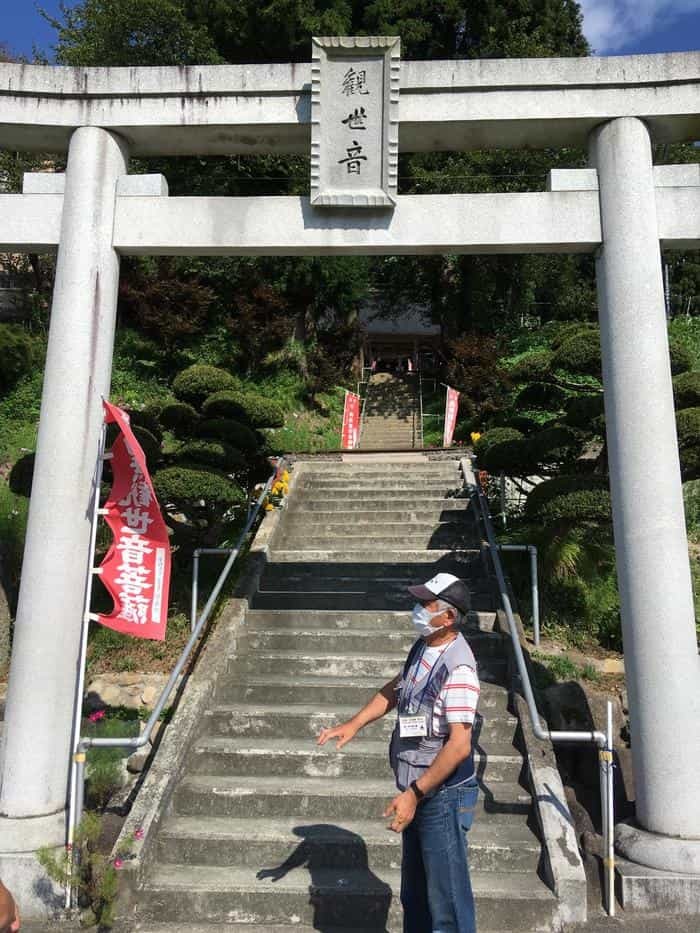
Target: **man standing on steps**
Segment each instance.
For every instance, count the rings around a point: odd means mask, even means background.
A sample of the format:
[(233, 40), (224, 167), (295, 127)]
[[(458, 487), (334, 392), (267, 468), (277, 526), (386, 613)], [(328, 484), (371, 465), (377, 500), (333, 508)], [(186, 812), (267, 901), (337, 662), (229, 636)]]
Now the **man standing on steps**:
[(471, 734), (480, 689), (473, 652), (457, 629), (469, 607), (469, 592), (464, 582), (451, 574), (439, 573), (424, 584), (407, 588), (417, 600), (411, 619), (419, 637), (410, 650), (402, 672), (390, 681), (347, 723), (320, 732), (318, 745), (336, 738), (338, 751), (364, 727), (398, 706), (398, 715), (391, 741), (390, 758), (400, 793), (390, 803), (383, 816), (393, 818), (389, 828), (403, 835), (401, 898), (404, 911), (404, 933), (476, 933), (475, 909), (468, 867), (466, 833), (472, 825), (478, 794)]

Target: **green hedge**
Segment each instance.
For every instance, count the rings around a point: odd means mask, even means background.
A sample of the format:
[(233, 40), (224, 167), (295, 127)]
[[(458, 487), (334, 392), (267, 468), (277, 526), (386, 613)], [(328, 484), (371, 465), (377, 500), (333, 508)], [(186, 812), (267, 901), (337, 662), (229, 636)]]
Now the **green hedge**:
[(220, 440), (192, 440), (184, 444), (177, 454), (178, 461), (199, 463), (226, 471), (235, 472), (243, 472), (247, 466), (247, 460), (243, 453), (225, 442)]
[(568, 523), (589, 522), (607, 523), (611, 521), (611, 500), (609, 492), (604, 490), (591, 490), (581, 489), (554, 497), (542, 506), (537, 517), (540, 522), (545, 525), (564, 521)]
[(700, 478), (700, 406), (679, 410), (676, 414), (676, 421), (681, 468), (683, 480), (688, 480)]
[(192, 434), (198, 422), (199, 417), (196, 411), (190, 404), (183, 402), (173, 402), (163, 407), (160, 416), (161, 425), (170, 430), (178, 437), (186, 437)]
[(674, 376), (691, 370), (694, 362), (691, 350), (677, 337), (671, 336), (669, 339), (669, 347), (671, 371)]
[(284, 423), (284, 411), (281, 405), (275, 401), (256, 394), (227, 391), (223, 391), (212, 394), (203, 404), (203, 415), (208, 418), (231, 418), (243, 421), (255, 428), (272, 427), (282, 427)]
[(210, 365), (200, 364), (195, 364), (180, 372), (174, 379), (172, 388), (175, 395), (179, 400), (189, 403), (196, 407), (200, 406), (209, 396), (220, 391), (234, 389), (236, 381), (231, 374), (219, 368)]
[(563, 340), (554, 354), (552, 365), (554, 369), (560, 369), (577, 375), (590, 375), (600, 377), (601, 373), (601, 361), (600, 338), (597, 328), (587, 328), (572, 333)]
[(151, 467), (161, 459), (161, 449), (160, 444), (156, 438), (150, 431), (143, 427), (132, 424), (132, 429), (135, 436), (142, 448), (148, 466)]
[(153, 411), (148, 409), (142, 410), (128, 410), (131, 426), (145, 429), (155, 439), (158, 444), (162, 443), (163, 437), (162, 426)]
[(558, 386), (549, 383), (533, 382), (520, 391), (515, 400), (515, 404), (518, 409), (524, 409), (557, 410), (563, 407), (566, 397), (566, 392)]
[(479, 466), (488, 472), (494, 474), (502, 472), (510, 476), (526, 476), (538, 473), (539, 464), (533, 457), (531, 446), (527, 438), (516, 439), (504, 441), (491, 445), (479, 460)]
[(550, 374), (554, 354), (548, 349), (541, 348), (530, 351), (522, 356), (509, 368), (508, 373), (512, 380), (516, 382), (524, 382), (539, 381), (546, 378)]
[(677, 375), (673, 379), (673, 389), (675, 406), (679, 410), (696, 407), (700, 406), (700, 372), (683, 372)]
[(521, 440), (524, 436), (521, 431), (510, 427), (495, 427), (483, 433), (474, 446), (474, 451), (477, 459), (481, 459), (489, 448), (494, 445), (503, 443), (507, 441)]
[(16, 495), (20, 495), (26, 497), (30, 497), (34, 469), (35, 457), (34, 452), (23, 456), (16, 461), (10, 472), (8, 480), (11, 491)]
[(598, 337), (599, 331), (598, 325), (592, 322), (582, 321), (567, 321), (557, 325), (551, 338), (551, 346), (554, 351), (559, 350), (562, 345), (570, 338), (581, 333), (594, 334)]
[(700, 530), (700, 479), (697, 479), (688, 481), (683, 484), (683, 494), (687, 529), (689, 534), (697, 534)]
[(232, 419), (217, 418), (203, 420), (197, 425), (195, 433), (202, 438), (211, 438), (226, 441), (234, 447), (247, 453), (257, 452), (262, 443), (253, 430), (241, 423)]
[(35, 343), (29, 335), (19, 325), (5, 324), (0, 324), (0, 393), (4, 393), (11, 389), (22, 376), (30, 372), (35, 362)]
[(240, 486), (223, 474), (213, 471), (200, 469), (195, 466), (178, 465), (162, 469), (153, 475), (153, 483), (159, 502), (164, 506), (171, 504), (186, 508), (203, 500), (209, 509), (226, 509), (245, 501), (246, 495)]
[(530, 519), (536, 519), (540, 520), (552, 501), (574, 495), (580, 492), (592, 494), (596, 497), (606, 496), (609, 505), (609, 490), (607, 478), (599, 475), (588, 475), (584, 476), (574, 475), (564, 475), (543, 482), (537, 485), (528, 495), (525, 506), (525, 516)]
[(567, 426), (557, 426), (544, 429), (534, 434), (527, 440), (533, 460), (543, 463), (560, 463), (574, 460), (580, 455), (583, 445), (581, 436), (578, 432)]
[(564, 420), (568, 426), (585, 430), (598, 434), (603, 434), (605, 426), (604, 407), (604, 398), (602, 394), (577, 396), (572, 398), (567, 402)]

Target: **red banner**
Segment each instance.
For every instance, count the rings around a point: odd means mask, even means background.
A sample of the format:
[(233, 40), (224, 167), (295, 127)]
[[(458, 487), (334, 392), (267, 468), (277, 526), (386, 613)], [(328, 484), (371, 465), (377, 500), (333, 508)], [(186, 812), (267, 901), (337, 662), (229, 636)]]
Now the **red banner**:
[(447, 387), (447, 391), (443, 443), (443, 447), (448, 447), (452, 445), (454, 432), (456, 424), (460, 394), (457, 390)]
[(343, 449), (354, 449), (357, 445), (359, 438), (360, 414), (360, 399), (359, 395), (350, 392), (346, 392), (343, 418), (342, 433), (342, 441), (341, 445)]
[(115, 423), (121, 431), (111, 449), (112, 457), (113, 485), (105, 505), (107, 522), (114, 536), (113, 542), (101, 566), (101, 580), (114, 600), (114, 608), (110, 614), (97, 616), (100, 623), (119, 632), (143, 638), (164, 640), (166, 631), (171, 560), (168, 534), (153, 488), (142, 449), (132, 432), (126, 412), (104, 401), (106, 423)]

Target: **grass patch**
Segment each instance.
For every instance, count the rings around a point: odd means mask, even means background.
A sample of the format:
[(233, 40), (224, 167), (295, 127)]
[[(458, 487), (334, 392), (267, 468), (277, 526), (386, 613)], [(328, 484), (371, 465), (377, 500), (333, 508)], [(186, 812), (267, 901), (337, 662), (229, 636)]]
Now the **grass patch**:
[(531, 656), (534, 662), (534, 681), (537, 688), (543, 689), (556, 683), (577, 680), (584, 680), (595, 683), (600, 682), (600, 675), (592, 664), (578, 665), (565, 656), (549, 656), (535, 650)]

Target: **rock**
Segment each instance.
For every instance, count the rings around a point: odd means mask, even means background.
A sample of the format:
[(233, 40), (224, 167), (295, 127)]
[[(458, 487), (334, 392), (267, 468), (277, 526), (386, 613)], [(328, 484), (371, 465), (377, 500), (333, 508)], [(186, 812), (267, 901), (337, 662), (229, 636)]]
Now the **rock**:
[(146, 686), (141, 695), (141, 700), (144, 705), (148, 707), (152, 707), (156, 700), (159, 694), (159, 690), (154, 686)]
[(150, 753), (150, 750), (139, 749), (128, 758), (126, 765), (127, 771), (131, 774), (139, 774), (144, 769)]
[(607, 658), (600, 662), (597, 666), (602, 673), (607, 674), (624, 674), (625, 672), (624, 660), (621, 658)]
[(126, 672), (118, 675), (118, 682), (122, 687), (127, 687), (140, 684), (144, 677), (144, 674), (135, 673), (131, 672), (131, 673)]
[(108, 684), (101, 693), (101, 697), (104, 704), (109, 705), (119, 705), (120, 696), (121, 694), (119, 688), (112, 684)]

